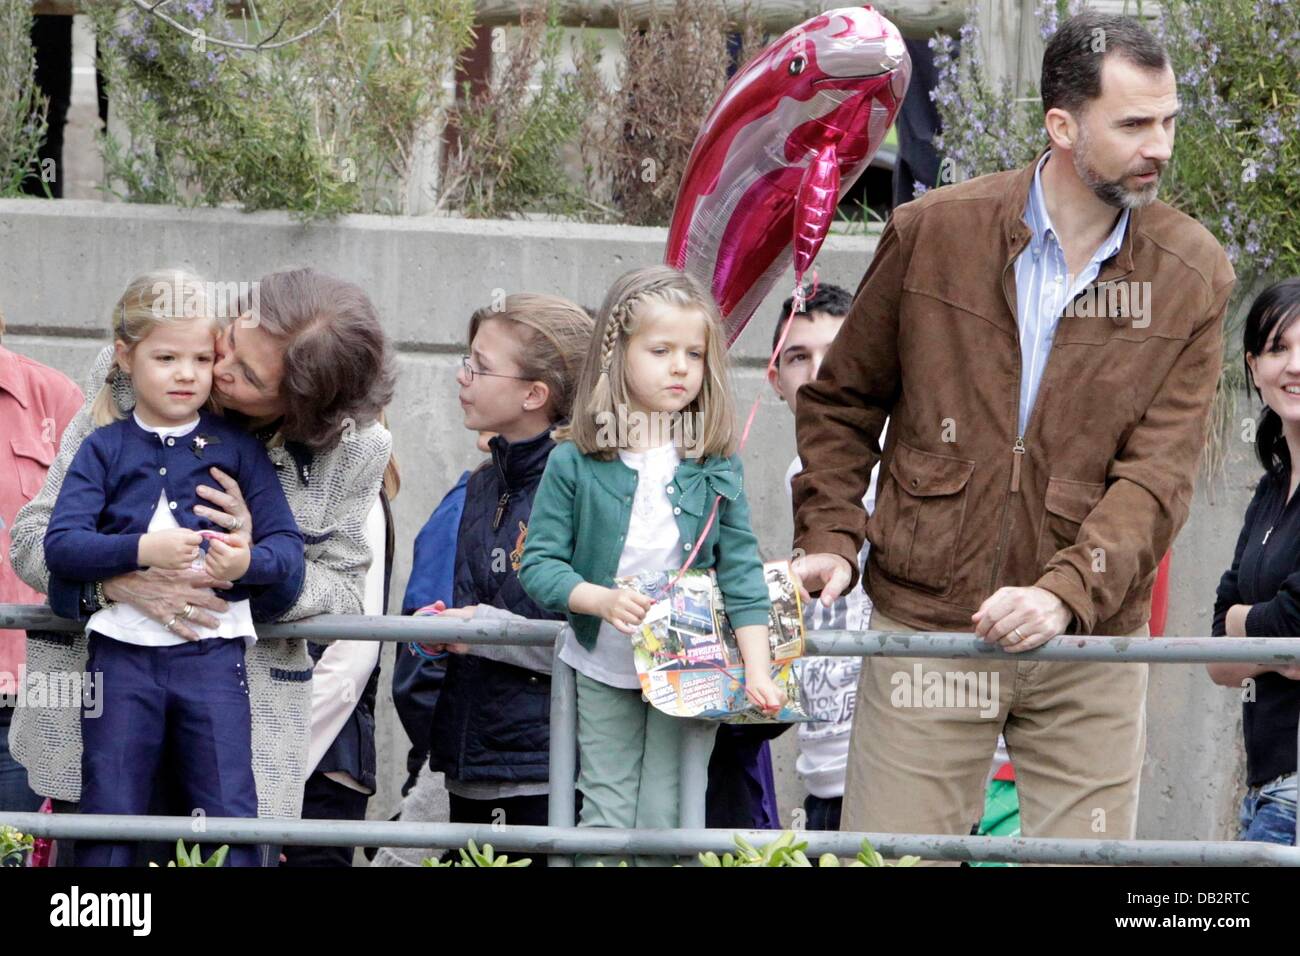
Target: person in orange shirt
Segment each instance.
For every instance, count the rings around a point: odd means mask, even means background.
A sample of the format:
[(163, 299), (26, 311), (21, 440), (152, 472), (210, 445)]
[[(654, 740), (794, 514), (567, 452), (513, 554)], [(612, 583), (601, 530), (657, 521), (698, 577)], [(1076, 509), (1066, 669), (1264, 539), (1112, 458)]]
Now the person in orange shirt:
[[(84, 400), (78, 387), (62, 373), (0, 346), (0, 436), (0, 520), (0, 604), (44, 604), (44, 597), (19, 579), (9, 562), (10, 528), (18, 511), (40, 491), (64, 430)], [(16, 630), (0, 630), (0, 810), (35, 811), (42, 799), (29, 788), (25, 769), (10, 756), (8, 740), (13, 705), (19, 700), (21, 671), (25, 656), (25, 632)], [(0, 311), (0, 343), (6, 326)]]

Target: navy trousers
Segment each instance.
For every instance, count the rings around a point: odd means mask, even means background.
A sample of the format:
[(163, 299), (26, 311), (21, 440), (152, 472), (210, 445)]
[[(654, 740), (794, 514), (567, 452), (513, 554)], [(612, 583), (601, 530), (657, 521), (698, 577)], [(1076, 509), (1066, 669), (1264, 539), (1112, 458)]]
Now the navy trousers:
[[(302, 819), (361, 821), (365, 819), (369, 794), (354, 790), (316, 771), (308, 779), (304, 788)], [(355, 846), (323, 846), (287, 845), (282, 849), (286, 859), (282, 867), (352, 867)]]
[[(147, 814), (158, 775), (165, 765), (175, 772), (174, 788), (195, 820), (195, 842), (202, 840), (201, 817), (257, 817), (257, 796), (251, 761), (251, 721), (242, 638), (214, 638), (161, 648), (133, 645), (91, 632), (88, 670), (93, 676), (95, 696), (91, 706), (83, 710), (82, 798), (79, 809), (82, 814)], [(78, 841), (76, 859), (78, 866), (131, 866), (137, 850), (132, 842)], [(254, 845), (231, 843), (226, 866), (258, 866), (260, 861)], [(202, 853), (208, 856), (214, 847), (204, 844)]]
[(6, 707), (0, 709), (0, 810), (27, 812), (36, 812), (40, 807), (44, 799), (32, 791), (28, 784), (27, 770), (12, 758), (9, 750), (8, 739), (11, 722), (12, 710)]

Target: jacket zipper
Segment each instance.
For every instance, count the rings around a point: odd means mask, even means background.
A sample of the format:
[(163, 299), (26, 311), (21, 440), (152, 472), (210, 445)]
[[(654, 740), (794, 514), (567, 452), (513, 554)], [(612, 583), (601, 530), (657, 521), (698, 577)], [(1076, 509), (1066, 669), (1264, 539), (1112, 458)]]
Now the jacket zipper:
[[(996, 583), (1008, 536), (1008, 527), (1007, 518), (1011, 502), (1011, 495), (1019, 494), (1021, 463), (1022, 458), (1026, 451), (1023, 435), (1018, 434), (1012, 449), (1013, 455), (1011, 477), (1008, 496), (1004, 500), (1000, 522), (999, 538), (992, 564), (989, 588), (989, 595), (996, 591)], [(1017, 257), (1023, 250), (1023, 246), (1020, 251), (1015, 253), (1005, 266), (1002, 276), (1002, 287), (1005, 299), (1018, 329), (1018, 321), (1016, 309), (1007, 293), (1007, 274), (1013, 267)], [(1023, 359), (1021, 355), (1018, 337), (1015, 348), (1018, 370), (1016, 388), (1016, 406), (1013, 414), (1015, 418), (1013, 422), (1018, 432), (1019, 400), (1021, 379), (1023, 375)]]
[[(1012, 495), (1019, 493), (1020, 482), (1021, 460), (1026, 451), (1023, 434), (1018, 434), (1012, 449), (1013, 457), (1010, 493), (1004, 502), (998, 544), (994, 558), (989, 587), (990, 594), (995, 590), (1002, 557), (1008, 535), (1007, 518)], [(1028, 243), (1017, 248), (1006, 264), (1002, 276), (1002, 288), (1004, 297), (1018, 330), (1019, 327), (1017, 311), (1007, 291), (1007, 275)], [(1019, 339), (1015, 348), (1018, 365), (1016, 393), (1017, 398), (1015, 425), (1018, 432), (1018, 406), (1021, 380), (1023, 376), (1023, 359), (1020, 352)], [(1054, 336), (1048, 360), (1044, 365), (1044, 382), (1051, 360), (1051, 353), (1055, 352), (1057, 344)], [(1076, 295), (1075, 299), (1096, 286), (1101, 277), (1101, 269), (1098, 276), (1083, 290)], [(1024, 431), (1028, 432), (1034, 411), (1031, 407)], [(1115, 281), (1131, 273), (1125, 272), (1107, 281)]]
[(497, 530), (504, 516), (505, 510), (509, 502), (511, 495), (511, 491), (507, 491), (500, 496), (492, 525), (492, 530)]

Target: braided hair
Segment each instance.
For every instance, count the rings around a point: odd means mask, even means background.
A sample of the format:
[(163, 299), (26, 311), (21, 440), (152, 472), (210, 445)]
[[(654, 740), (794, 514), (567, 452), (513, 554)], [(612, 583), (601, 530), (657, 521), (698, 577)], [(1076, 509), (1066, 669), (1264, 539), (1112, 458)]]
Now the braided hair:
[(615, 457), (618, 449), (602, 438), (602, 429), (629, 401), (624, 369), (627, 341), (636, 333), (648, 305), (657, 304), (699, 311), (707, 322), (706, 376), (702, 388), (690, 411), (703, 412), (706, 423), (699, 438), (703, 454), (731, 454), (734, 450), (734, 408), (727, 372), (727, 353), (720, 312), (710, 292), (693, 277), (667, 266), (652, 266), (625, 273), (611, 287), (601, 307), (574, 400), (572, 420), (552, 434), (556, 441), (573, 440), (583, 453), (606, 459)]

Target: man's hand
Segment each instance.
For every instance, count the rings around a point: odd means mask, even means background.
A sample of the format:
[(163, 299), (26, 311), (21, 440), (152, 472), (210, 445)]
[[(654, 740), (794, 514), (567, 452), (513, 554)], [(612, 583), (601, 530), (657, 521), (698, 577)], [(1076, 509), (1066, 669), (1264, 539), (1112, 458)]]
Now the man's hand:
[[(214, 593), (213, 589), (229, 589), (231, 583), (213, 578), (205, 571), (189, 569), (173, 571), (151, 568), (107, 579), (103, 583), (104, 594), (111, 601), (129, 604), (141, 613), (163, 625), (176, 618), (172, 632), (187, 640), (195, 640), (199, 636), (186, 624), (191, 623), (207, 627), (216, 627), (218, 622), (211, 612), (225, 612), (230, 605)], [(187, 604), (191, 610), (188, 619), (183, 615)]]
[(827, 608), (844, 593), (852, 577), (852, 570), (848, 561), (839, 555), (831, 553), (804, 554), (791, 562), (791, 571), (800, 589), (801, 597), (804, 602), (811, 602), (810, 591), (821, 589), (820, 600)]
[(182, 527), (146, 533), (138, 538), (137, 563), (144, 567), (176, 571), (188, 568), (194, 560), (200, 556), (200, 545), (203, 540), (199, 533)]
[(1003, 587), (986, 599), (972, 617), (976, 634), (988, 643), (997, 644), (1005, 651), (1014, 653), (1028, 651), (1065, 632), (1072, 620), (1072, 613), (1055, 593), (1036, 587)]

